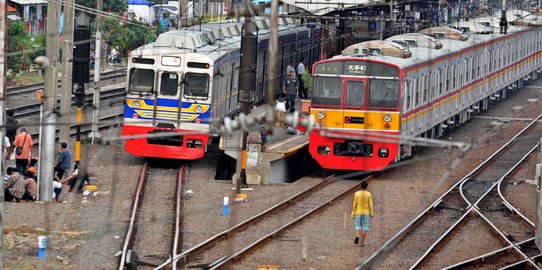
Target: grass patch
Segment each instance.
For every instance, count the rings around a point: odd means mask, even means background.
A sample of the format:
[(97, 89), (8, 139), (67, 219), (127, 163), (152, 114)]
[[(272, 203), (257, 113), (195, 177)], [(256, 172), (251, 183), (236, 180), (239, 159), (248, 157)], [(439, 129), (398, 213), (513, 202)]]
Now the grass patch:
[(14, 81), (21, 81), (28, 82), (32, 84), (37, 83), (42, 83), (43, 81), (43, 77), (36, 71), (34, 72), (24, 72), (19, 75), (15, 77)]

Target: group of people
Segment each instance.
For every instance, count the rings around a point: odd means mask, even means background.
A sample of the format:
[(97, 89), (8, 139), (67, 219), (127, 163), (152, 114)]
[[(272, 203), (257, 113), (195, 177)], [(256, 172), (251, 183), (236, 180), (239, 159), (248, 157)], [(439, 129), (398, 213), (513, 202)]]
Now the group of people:
[(298, 65), (297, 70), (297, 76), (296, 71), (293, 60), (290, 60), (286, 70), (287, 74), (288, 75), (284, 81), (282, 86), (286, 101), (286, 111), (295, 112), (295, 101), (297, 97), (302, 98), (308, 98), (308, 94), (304, 86), (302, 76), (305, 72), (304, 58), (303, 60), (302, 58)]
[[(13, 152), (15, 158), (15, 167), (8, 167), (4, 179), (4, 187), (5, 201), (13, 201), (18, 202), (22, 200), (37, 200), (38, 188), (36, 172), (36, 167), (37, 159), (32, 157), (32, 151), (33, 143), (32, 138), (25, 127), (19, 129), (19, 134), (16, 134), (17, 130), (17, 122), (13, 115), (13, 111), (8, 111), (7, 116), (5, 144), (4, 153), (8, 161)], [(62, 194), (62, 184), (67, 184), (70, 190), (75, 188), (82, 189), (85, 183), (89, 180), (79, 178), (78, 165), (76, 162), (72, 175), (64, 178), (66, 172), (70, 171), (71, 165), (71, 155), (66, 142), (61, 142), (60, 147), (59, 157), (54, 169), (55, 175), (53, 181), (53, 191), (52, 196), (58, 203), (61, 192)]]

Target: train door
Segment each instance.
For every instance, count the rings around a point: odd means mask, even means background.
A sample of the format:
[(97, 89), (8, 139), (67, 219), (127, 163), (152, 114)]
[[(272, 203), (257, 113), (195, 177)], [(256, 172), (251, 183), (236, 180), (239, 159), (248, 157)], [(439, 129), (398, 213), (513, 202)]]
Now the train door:
[(364, 78), (345, 78), (343, 81), (343, 87), (344, 107), (342, 119), (343, 119), (343, 128), (358, 129), (364, 128), (365, 118), (366, 117), (364, 109), (367, 98), (368, 88), (368, 79)]
[(164, 127), (171, 128), (180, 127), (181, 117), (182, 100), (180, 98), (179, 91), (180, 79), (181, 77), (179, 73), (168, 71), (158, 71), (159, 77), (159, 91), (157, 91), (157, 97), (155, 100), (154, 112), (158, 127)]

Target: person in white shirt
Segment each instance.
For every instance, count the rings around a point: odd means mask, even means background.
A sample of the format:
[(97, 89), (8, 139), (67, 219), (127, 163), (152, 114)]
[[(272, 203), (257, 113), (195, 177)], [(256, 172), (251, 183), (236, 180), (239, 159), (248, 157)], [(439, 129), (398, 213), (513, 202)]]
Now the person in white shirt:
[(297, 69), (297, 76), (299, 80), (299, 92), (298, 94), (300, 98), (308, 98), (307, 92), (304, 86), (302, 76), (305, 72), (305, 66), (303, 62), (305, 60), (302, 58), (299, 63)]
[(293, 71), (294, 72), (294, 76), (296, 75), (295, 72), (296, 72), (294, 67), (294, 63), (292, 59), (291, 61), (290, 59), (289, 64), (287, 67), (286, 74), (289, 75), (290, 73), (290, 71)]

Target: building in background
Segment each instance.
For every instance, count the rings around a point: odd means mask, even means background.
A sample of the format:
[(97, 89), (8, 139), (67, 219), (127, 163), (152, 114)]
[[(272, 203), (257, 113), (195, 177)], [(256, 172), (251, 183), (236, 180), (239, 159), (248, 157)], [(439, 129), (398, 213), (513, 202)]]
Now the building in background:
[(8, 0), (9, 5), (16, 9), (17, 13), (11, 15), (18, 15), (23, 21), (26, 25), (26, 30), (29, 35), (33, 37), (44, 34), (45, 32), (45, 27), (47, 4), (47, 0)]

